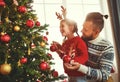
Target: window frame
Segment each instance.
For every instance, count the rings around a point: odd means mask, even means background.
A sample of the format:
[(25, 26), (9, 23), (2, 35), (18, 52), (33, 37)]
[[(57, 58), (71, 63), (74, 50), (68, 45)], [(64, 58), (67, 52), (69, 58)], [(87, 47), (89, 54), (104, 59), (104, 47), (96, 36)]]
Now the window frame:
[(111, 0), (107, 0), (109, 8), (109, 10), (111, 17), (111, 22), (113, 29), (114, 36), (115, 42), (116, 45), (119, 58), (120, 58), (120, 36), (119, 38), (120, 32), (120, 15), (119, 17), (120, 13), (120, 0), (113, 0), (115, 1)]

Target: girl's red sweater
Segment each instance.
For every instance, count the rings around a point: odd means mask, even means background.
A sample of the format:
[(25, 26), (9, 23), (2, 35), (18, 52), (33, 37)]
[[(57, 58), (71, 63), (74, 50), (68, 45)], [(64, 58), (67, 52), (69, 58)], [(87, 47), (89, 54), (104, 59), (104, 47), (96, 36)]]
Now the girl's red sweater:
[[(80, 63), (81, 64), (85, 65), (86, 61), (87, 63), (88, 57), (88, 50), (86, 44), (79, 36), (75, 36), (74, 38), (67, 40), (62, 44), (62, 51), (66, 52), (65, 53), (65, 54), (60, 56), (62, 59), (64, 55), (69, 55), (70, 48), (72, 48), (72, 50), (76, 50), (74, 52), (75, 54), (72, 59), (73, 60), (76, 62)], [(72, 77), (77, 76), (84, 76), (84, 74), (80, 72), (76, 71), (78, 70), (72, 71), (68, 70), (64, 68), (65, 72), (69, 75), (67, 76), (74, 76)]]

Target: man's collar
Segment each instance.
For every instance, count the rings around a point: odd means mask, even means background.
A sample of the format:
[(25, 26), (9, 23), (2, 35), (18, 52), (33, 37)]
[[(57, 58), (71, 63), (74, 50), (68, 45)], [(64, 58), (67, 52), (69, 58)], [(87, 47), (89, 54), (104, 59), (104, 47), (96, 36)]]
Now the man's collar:
[(91, 43), (96, 43), (100, 41), (101, 39), (100, 34), (98, 37), (93, 40), (87, 41)]

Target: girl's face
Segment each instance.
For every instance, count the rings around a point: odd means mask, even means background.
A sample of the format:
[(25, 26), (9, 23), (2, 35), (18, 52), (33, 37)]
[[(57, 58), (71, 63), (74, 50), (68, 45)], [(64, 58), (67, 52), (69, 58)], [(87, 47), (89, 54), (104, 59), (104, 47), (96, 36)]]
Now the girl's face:
[(73, 30), (69, 28), (71, 27), (67, 24), (66, 23), (63, 19), (60, 23), (60, 31), (62, 35), (62, 36), (66, 36), (67, 37), (72, 34), (73, 34), (72, 31)]

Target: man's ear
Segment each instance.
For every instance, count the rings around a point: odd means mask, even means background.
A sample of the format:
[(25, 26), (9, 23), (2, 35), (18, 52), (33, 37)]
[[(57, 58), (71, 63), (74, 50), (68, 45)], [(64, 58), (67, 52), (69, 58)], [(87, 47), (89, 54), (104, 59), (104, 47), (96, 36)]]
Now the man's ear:
[[(95, 33), (97, 36), (100, 32), (100, 30), (98, 29), (96, 29)], [(98, 28), (99, 28), (99, 27), (98, 26)]]

